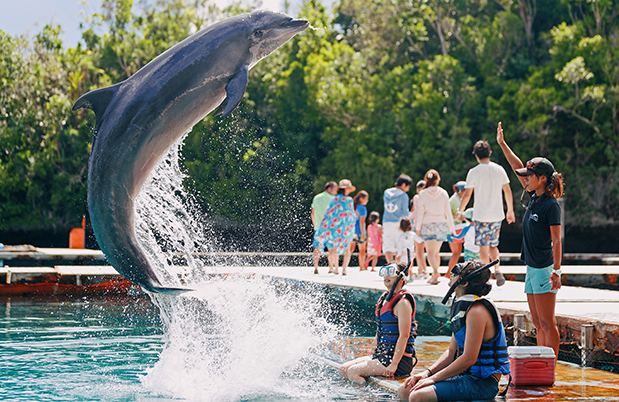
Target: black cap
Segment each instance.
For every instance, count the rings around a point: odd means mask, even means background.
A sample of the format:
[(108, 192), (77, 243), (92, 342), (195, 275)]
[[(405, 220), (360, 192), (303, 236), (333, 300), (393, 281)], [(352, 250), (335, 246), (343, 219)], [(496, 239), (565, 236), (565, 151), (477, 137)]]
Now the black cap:
[(521, 168), (515, 170), (516, 174), (520, 176), (528, 176), (534, 174), (548, 176), (550, 179), (555, 171), (553, 164), (547, 159), (542, 157), (536, 157), (527, 162), (526, 167)]

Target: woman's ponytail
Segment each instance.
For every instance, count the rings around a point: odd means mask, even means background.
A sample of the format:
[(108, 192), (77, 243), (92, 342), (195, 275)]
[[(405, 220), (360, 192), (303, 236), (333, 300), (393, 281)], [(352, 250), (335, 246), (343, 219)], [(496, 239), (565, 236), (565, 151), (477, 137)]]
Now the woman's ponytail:
[(560, 198), (563, 194), (564, 189), (563, 178), (561, 174), (555, 171), (549, 179), (546, 188), (546, 193), (547, 195), (556, 199)]

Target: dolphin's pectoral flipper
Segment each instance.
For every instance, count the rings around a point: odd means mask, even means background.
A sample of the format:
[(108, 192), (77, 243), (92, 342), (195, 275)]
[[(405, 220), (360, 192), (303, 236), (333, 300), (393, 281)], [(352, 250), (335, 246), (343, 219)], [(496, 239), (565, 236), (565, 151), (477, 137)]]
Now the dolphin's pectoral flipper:
[(243, 66), (240, 70), (228, 83), (225, 88), (227, 97), (224, 101), (218, 108), (214, 115), (222, 113), (222, 117), (224, 117), (234, 110), (238, 106), (241, 101), (246, 89), (248, 81), (248, 66)]

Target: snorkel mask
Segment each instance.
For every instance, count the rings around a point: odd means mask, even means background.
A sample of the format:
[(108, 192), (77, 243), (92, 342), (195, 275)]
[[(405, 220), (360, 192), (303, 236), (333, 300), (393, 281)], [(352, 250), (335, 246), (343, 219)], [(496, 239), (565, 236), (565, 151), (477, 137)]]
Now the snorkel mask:
[(462, 283), (467, 282), (471, 278), (485, 270), (495, 265), (499, 262), (499, 258), (463, 276), (460, 274), (465, 264), (461, 263), (456, 264), (452, 269), (451, 274), (459, 277), (450, 288), (445, 296), (441, 302), (442, 304), (446, 304), (446, 303), (453, 293), (457, 287)]
[(410, 249), (407, 248), (407, 257), (408, 261), (406, 267), (400, 271), (398, 269), (397, 263), (394, 262), (388, 265), (381, 267), (379, 271), (379, 276), (384, 277), (394, 276), (398, 273), (398, 276), (385, 299), (387, 302), (390, 301), (393, 296), (395, 289), (404, 276), (407, 274), (412, 262), (410, 254)]

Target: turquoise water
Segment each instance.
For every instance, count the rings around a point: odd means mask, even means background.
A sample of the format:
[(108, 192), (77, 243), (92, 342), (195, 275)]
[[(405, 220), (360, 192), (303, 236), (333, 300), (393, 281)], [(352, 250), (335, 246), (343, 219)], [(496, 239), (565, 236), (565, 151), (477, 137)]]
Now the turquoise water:
[[(179, 357), (185, 353), (194, 357), (196, 352), (187, 352), (187, 339), (181, 341), (170, 339), (178, 336), (171, 325), (163, 323), (158, 310), (148, 297), (92, 297), (77, 299), (37, 298), (0, 298), (0, 401), (135, 401), (158, 400), (243, 401), (372, 401), (395, 400), (392, 394), (374, 386), (357, 386), (339, 378), (334, 370), (312, 360), (311, 356), (303, 356), (295, 362), (286, 362), (285, 370), (273, 363), (275, 370), (248, 366), (241, 361), (231, 368), (219, 367), (224, 377), (209, 373), (210, 366), (199, 367), (207, 358), (200, 356), (194, 361), (185, 354), (179, 367)], [(268, 348), (252, 342), (251, 350), (257, 355), (269, 353)], [(265, 387), (243, 387), (253, 376), (265, 383)], [(218, 343), (220, 338), (211, 334), (203, 339), (202, 347), (209, 349), (209, 342)], [(294, 350), (281, 350), (281, 356), (292, 356), (295, 360), (299, 353)], [(269, 307), (267, 311), (279, 322), (283, 319)], [(184, 328), (189, 338), (195, 340), (196, 334)], [(291, 344), (306, 342), (296, 335)], [(192, 386), (195, 391), (181, 389)], [(285, 346), (280, 339), (277, 344)], [(229, 383), (222, 387), (222, 381)]]
[(0, 399), (18, 401), (114, 400), (132, 400), (136, 395), (148, 396), (149, 392), (140, 385), (139, 377), (144, 374), (145, 369), (156, 362), (163, 346), (160, 321), (156, 309), (147, 297), (118, 297), (114, 298), (52, 299), (9, 298), (0, 301), (0, 361), (2, 376), (0, 380)]

